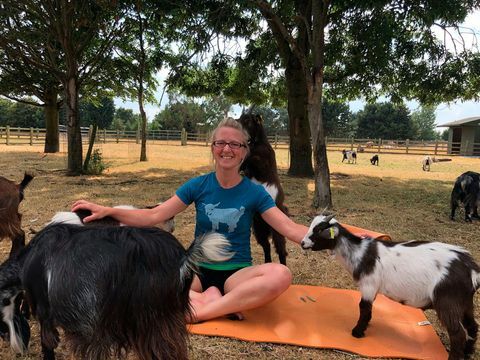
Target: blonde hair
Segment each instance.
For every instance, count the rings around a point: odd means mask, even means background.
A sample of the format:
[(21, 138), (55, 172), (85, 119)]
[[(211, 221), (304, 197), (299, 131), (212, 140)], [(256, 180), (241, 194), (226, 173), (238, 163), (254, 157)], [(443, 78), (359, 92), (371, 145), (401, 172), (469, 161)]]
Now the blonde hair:
[(246, 147), (246, 154), (242, 161), (249, 155), (250, 151), (248, 144), (250, 137), (248, 133), (239, 122), (234, 119), (230, 117), (226, 117), (218, 123), (217, 127), (213, 130), (210, 137), (210, 141), (212, 150), (211, 162), (214, 167), (215, 163), (213, 155), (213, 143), (216, 139), (216, 134), (220, 128), (227, 127), (235, 129), (241, 132), (244, 139), (243, 143)]
[(230, 117), (227, 117), (220, 121), (217, 126), (213, 131), (210, 138), (210, 142), (212, 142), (216, 139), (216, 135), (219, 129), (223, 127), (227, 127), (235, 129), (241, 132), (244, 138), (244, 143), (247, 147), (247, 153), (248, 151), (248, 142), (250, 137), (248, 133), (239, 122), (234, 119)]

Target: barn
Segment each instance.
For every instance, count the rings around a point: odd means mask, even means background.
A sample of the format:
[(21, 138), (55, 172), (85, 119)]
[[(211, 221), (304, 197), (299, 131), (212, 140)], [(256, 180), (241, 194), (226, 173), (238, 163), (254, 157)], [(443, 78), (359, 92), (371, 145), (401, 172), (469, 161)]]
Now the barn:
[(476, 116), (457, 120), (440, 125), (438, 127), (449, 127), (448, 146), (448, 154), (455, 154), (467, 156), (480, 156), (480, 116)]

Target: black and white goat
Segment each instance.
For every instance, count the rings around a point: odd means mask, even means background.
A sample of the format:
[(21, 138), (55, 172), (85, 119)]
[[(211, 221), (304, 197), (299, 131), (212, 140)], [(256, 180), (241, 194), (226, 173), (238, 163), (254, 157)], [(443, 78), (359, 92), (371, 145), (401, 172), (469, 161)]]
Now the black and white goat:
[[(66, 212), (57, 212), (52, 218), (46, 225), (55, 224), (69, 224), (83, 226), (126, 226), (113, 218), (108, 216), (101, 219), (94, 220), (86, 223), (82, 220), (91, 215), (91, 211), (82, 209), (74, 212), (64, 211)], [(173, 233), (175, 226), (175, 222), (173, 217), (166, 221), (156, 226), (168, 232)], [(130, 209), (137, 209), (136, 207), (129, 205), (118, 205), (113, 208)], [(144, 208), (153, 208), (161, 204), (160, 203), (154, 206), (148, 206)]]
[(110, 358), (125, 358), (128, 353), (134, 353), (140, 360), (167, 359), (187, 359), (187, 337), (186, 318), (192, 316), (189, 301), (189, 289), (194, 276), (194, 272), (199, 261), (224, 261), (232, 255), (226, 252), (229, 243), (222, 235), (212, 233), (198, 239), (186, 250), (173, 235), (158, 228), (108, 227), (86, 227), (64, 224), (55, 224), (46, 227), (37, 234), (16, 258), (11, 258), (0, 266), (0, 312), (3, 316), (3, 329), (7, 328), (11, 346), (17, 351), (24, 352), (28, 345), (28, 336), (16, 324), (26, 324), (18, 308), (13, 306), (17, 297), (23, 292), (32, 312), (39, 322), (43, 358), (50, 360), (55, 358), (54, 350), (59, 344), (58, 327), (62, 329), (76, 358), (103, 360)]
[[(263, 120), (261, 115), (243, 114), (238, 120), (250, 136), (249, 145), (249, 154), (244, 160), (241, 167), (245, 175), (254, 182), (261, 184), (272, 197), (279, 209), (286, 214), (288, 214), (288, 210), (284, 204), (284, 193), (278, 173), (275, 152), (268, 140), (263, 124)], [(271, 237), (281, 264), (286, 265), (286, 258), (288, 254), (286, 248), (286, 241), (285, 237), (273, 229), (263, 220), (259, 214), (255, 214), (253, 221), (253, 231), (258, 243), (263, 247), (265, 262), (272, 262), (269, 238)]]
[(459, 202), (463, 203), (465, 211), (465, 222), (472, 222), (473, 218), (479, 219), (478, 208), (480, 205), (480, 173), (469, 171), (462, 174), (456, 179), (451, 195), (451, 212), (450, 219), (454, 220), (456, 208), (459, 206)]
[(11, 257), (17, 254), (25, 245), (25, 234), (21, 227), (21, 222), (22, 216), (19, 212), (19, 204), (24, 198), (24, 191), (26, 187), (30, 182), (34, 176), (26, 172), (23, 179), (19, 185), (5, 178), (0, 176), (0, 241), (4, 238), (10, 238), (12, 243), (10, 254)]
[(356, 151), (352, 150), (347, 150), (343, 149), (342, 152), (343, 156), (342, 160), (342, 164), (346, 159), (348, 164), (352, 163), (355, 164), (357, 163), (357, 155)]
[(379, 166), (379, 158), (378, 154), (375, 154), (370, 160), (370, 161), (372, 165), (376, 165)]
[(344, 265), (360, 288), (361, 295), (359, 319), (351, 334), (358, 338), (363, 337), (372, 315), (372, 304), (379, 292), (390, 298), (403, 304), (422, 309), (433, 308), (442, 324), (446, 327), (450, 340), (449, 360), (466, 358), (473, 353), (478, 330), (478, 326), (474, 318), (473, 296), (480, 285), (480, 268), (468, 252), (460, 247), (438, 242), (424, 242), (420, 241), (398, 242), (385, 241), (358, 237), (350, 233), (331, 216), (317, 216), (313, 221), (307, 234), (301, 242), (302, 248), (314, 250), (332, 250), (338, 261)]

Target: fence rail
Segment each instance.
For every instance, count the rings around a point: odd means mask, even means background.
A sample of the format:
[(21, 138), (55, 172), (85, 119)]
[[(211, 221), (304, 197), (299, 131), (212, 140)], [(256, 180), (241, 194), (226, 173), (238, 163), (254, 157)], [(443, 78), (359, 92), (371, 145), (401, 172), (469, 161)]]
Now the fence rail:
[[(340, 151), (344, 149), (360, 152), (373, 153), (405, 154), (420, 155), (450, 155), (454, 154), (463, 155), (460, 151), (450, 151), (454, 149), (461, 149), (460, 142), (449, 145), (447, 141), (438, 140), (430, 141), (397, 140), (375, 139), (333, 138), (326, 138), (327, 150)], [(153, 145), (161, 143), (186, 145), (191, 144), (209, 146), (209, 133), (188, 133), (183, 130), (149, 130), (147, 134), (147, 141)], [(39, 145), (45, 143), (46, 129), (10, 127), (6, 127), (0, 127), (0, 144), (13, 145)], [(100, 143), (118, 143), (133, 142), (140, 143), (140, 133), (136, 131), (127, 131), (102, 129), (97, 131), (96, 141)], [(289, 136), (271, 135), (267, 137), (274, 148), (289, 148)], [(88, 143), (91, 128), (81, 128), (83, 142)], [(66, 127), (60, 126), (60, 142), (66, 142)], [(473, 144), (474, 153), (480, 153), (480, 143)]]

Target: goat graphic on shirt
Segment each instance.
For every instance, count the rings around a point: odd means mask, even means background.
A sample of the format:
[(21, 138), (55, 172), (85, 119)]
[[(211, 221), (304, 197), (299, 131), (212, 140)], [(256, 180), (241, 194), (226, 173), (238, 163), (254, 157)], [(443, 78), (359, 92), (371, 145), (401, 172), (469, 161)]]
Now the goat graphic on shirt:
[(218, 231), (220, 223), (226, 224), (228, 227), (228, 233), (234, 232), (241, 217), (244, 213), (246, 209), (242, 206), (240, 209), (230, 208), (224, 208), (226, 209), (218, 208), (219, 202), (216, 204), (204, 204), (205, 212), (212, 224), (212, 231)]

